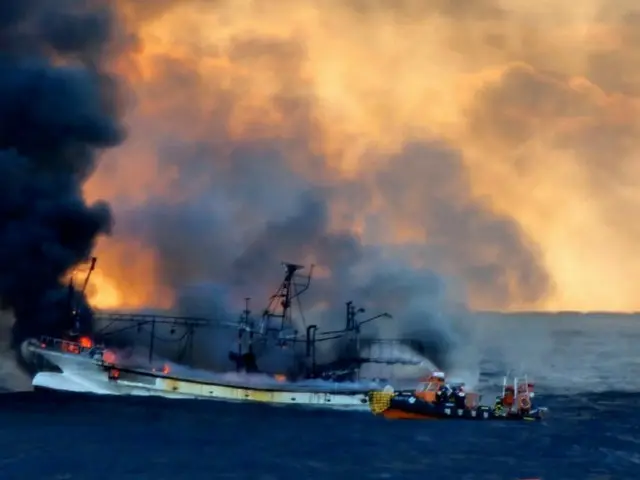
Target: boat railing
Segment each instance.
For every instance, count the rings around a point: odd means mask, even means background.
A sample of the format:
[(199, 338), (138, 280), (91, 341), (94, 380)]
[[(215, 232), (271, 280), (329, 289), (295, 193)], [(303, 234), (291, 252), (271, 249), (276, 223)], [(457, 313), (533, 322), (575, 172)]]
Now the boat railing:
[(535, 395), (534, 390), (534, 383), (527, 375), (521, 376), (523, 377), (515, 376), (509, 377), (509, 373), (503, 377), (502, 395), (501, 396), (504, 406), (510, 409), (527, 409), (531, 407), (531, 401)]
[(188, 327), (232, 326), (237, 328), (241, 325), (237, 322), (231, 322), (215, 319), (199, 317), (178, 316), (150, 313), (117, 313), (95, 312), (93, 318), (97, 321), (105, 323), (120, 323), (163, 324)]

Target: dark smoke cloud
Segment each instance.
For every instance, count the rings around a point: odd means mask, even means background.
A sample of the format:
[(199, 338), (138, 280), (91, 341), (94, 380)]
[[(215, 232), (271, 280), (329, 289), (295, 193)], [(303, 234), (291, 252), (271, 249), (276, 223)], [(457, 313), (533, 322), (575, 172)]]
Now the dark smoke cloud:
[[(524, 301), (542, 295), (549, 281), (538, 265), (534, 250), (512, 221), (492, 214), (489, 208), (473, 198), (459, 155), (444, 144), (417, 143), (409, 146), (382, 171), (369, 181), (386, 200), (382, 218), (395, 218), (395, 224), (377, 224), (380, 232), (410, 223), (424, 230), (428, 243), (394, 251), (367, 245), (355, 233), (330, 229), (330, 205), (345, 205), (347, 213), (369, 204), (372, 193), (366, 181), (322, 181), (325, 162), (306, 150), (300, 161), (317, 169), (317, 185), (291, 167), (288, 157), (313, 136), (312, 108), (307, 99), (298, 99), (292, 110), (309, 114), (296, 117), (297, 132), (304, 132), (293, 141), (275, 136), (255, 141), (230, 139), (222, 128), (210, 130), (210, 140), (195, 143), (170, 135), (158, 149), (163, 168), (177, 173), (167, 195), (150, 199), (146, 205), (121, 211), (117, 227), (119, 232), (147, 244), (158, 253), (159, 273), (165, 285), (178, 292), (178, 310), (184, 315), (209, 316), (216, 314), (228, 320), (237, 318), (244, 296), (253, 296), (253, 309), (259, 312), (281, 277), (280, 261), (317, 265), (323, 274), (315, 278), (304, 300), (306, 324), (316, 323), (329, 330), (344, 326), (344, 301), (354, 300), (372, 315), (388, 310), (395, 319), (371, 326), (366, 336), (416, 340), (420, 353), (442, 366), (452, 365), (454, 348), (469, 340), (461, 326), (466, 312), (455, 302), (465, 297), (452, 295), (448, 279), (416, 263), (434, 268), (451, 277), (463, 277), (491, 301), (505, 303), (515, 298)], [(202, 122), (214, 126), (228, 124), (227, 111), (223, 106)], [(207, 339), (212, 351), (226, 351), (232, 343), (233, 335), (214, 341)], [(233, 102), (220, 95), (219, 105), (225, 106)], [(177, 78), (184, 78), (183, 64)], [(176, 77), (166, 78), (172, 86)]]
[[(313, 147), (326, 141), (318, 124), (322, 108), (304, 81), (305, 52), (295, 38), (239, 34), (223, 49), (206, 51), (211, 65), (234, 65), (200, 78), (198, 64), (189, 57), (153, 55), (154, 79), (138, 89), (140, 104), (153, 105), (154, 118), (132, 116), (132, 121), (163, 139), (155, 146), (160, 172), (172, 172), (168, 187), (142, 205), (123, 205), (118, 216), (117, 235), (138, 241), (158, 252), (158, 275), (164, 284), (178, 293), (178, 309), (185, 315), (206, 315), (215, 311), (236, 318), (245, 296), (264, 301), (280, 279), (280, 260), (317, 265), (319, 273), (305, 299), (306, 321), (329, 329), (343, 326), (344, 301), (353, 299), (373, 314), (388, 310), (395, 319), (372, 328), (368, 335), (422, 340), (420, 351), (443, 367), (452, 362), (455, 347), (468, 341), (458, 322), (467, 312), (457, 304), (466, 298), (450, 278), (464, 279), (469, 289), (492, 306), (534, 302), (546, 293), (550, 283), (540, 264), (537, 251), (513, 220), (493, 213), (490, 206), (474, 196), (460, 155), (445, 142), (409, 144), (396, 158), (378, 158), (375, 166), (389, 164), (389, 168), (372, 168), (371, 177), (347, 181), (335, 174), (329, 161)], [(425, 240), (410, 247), (371, 247), (364, 237), (380, 238), (405, 226), (421, 231)], [(349, 218), (369, 209), (375, 196), (383, 196), (382, 214), (368, 218), (363, 236), (330, 227), (339, 211), (345, 224), (353, 225)], [(243, 117), (241, 133), (231, 132), (237, 124), (238, 105), (250, 104), (256, 85), (255, 72), (267, 73), (268, 96), (258, 93), (252, 116)], [(432, 11), (458, 17), (456, 2), (440, 2)], [(475, 13), (489, 16), (490, 2), (474, 2)], [(140, 17), (160, 15), (162, 8), (151, 12), (138, 10)], [(411, 10), (419, 2), (398, 2), (397, 6)], [(392, 8), (391, 2), (378, 2), (380, 8)]]
[[(215, 212), (203, 210), (195, 214), (191, 202), (167, 209), (158, 207), (144, 211), (145, 222), (131, 222), (143, 226), (136, 230), (138, 237), (158, 250), (164, 281), (178, 293), (177, 308), (181, 315), (215, 317), (220, 320), (231, 321), (237, 319), (243, 296), (253, 296), (253, 310), (258, 316), (282, 278), (281, 260), (308, 264), (313, 263), (325, 272), (312, 280), (311, 289), (302, 297), (303, 319), (297, 311), (296, 329), (317, 323), (325, 331), (343, 328), (345, 324), (344, 303), (352, 299), (371, 316), (387, 311), (393, 312), (395, 319), (369, 325), (364, 334), (365, 339), (386, 338), (413, 341), (419, 352), (440, 366), (446, 366), (455, 360), (449, 356), (453, 348), (465, 339), (451, 315), (455, 311), (447, 303), (444, 280), (432, 270), (411, 268), (401, 257), (385, 259), (380, 249), (363, 245), (361, 239), (349, 232), (331, 232), (328, 223), (328, 204), (331, 194), (324, 190), (311, 189), (294, 198), (295, 210), (283, 219), (269, 221), (253, 235), (232, 242), (224, 233), (232, 233), (231, 224), (215, 216)], [(221, 368), (227, 360), (226, 353), (233, 345), (235, 332), (217, 332), (213, 336), (203, 335), (198, 339), (196, 361), (202, 366)], [(335, 350), (323, 351), (325, 361), (334, 360)], [(200, 249), (207, 242), (212, 249)]]
[(425, 233), (426, 245), (419, 246), (416, 255), (437, 270), (457, 278), (463, 278), (469, 291), (473, 292), (475, 303), (480, 308), (495, 305), (507, 305), (511, 302), (534, 302), (550, 289), (550, 279), (542, 267), (537, 248), (512, 219), (493, 213), (490, 207), (481, 200), (473, 197), (470, 182), (459, 153), (443, 144), (414, 142), (406, 145), (401, 153), (392, 160), (391, 167), (376, 173), (377, 185), (385, 200), (385, 209), (396, 214), (396, 219), (400, 225), (418, 227)]
[(70, 268), (88, 258), (97, 235), (110, 232), (111, 214), (106, 203), (85, 204), (81, 186), (94, 169), (98, 151), (121, 143), (123, 135), (116, 117), (119, 110), (115, 82), (102, 69), (114, 30), (114, 18), (106, 1), (60, 0), (55, 2), (32, 0), (4, 0), (0, 5), (0, 298), (4, 307), (13, 311), (15, 316), (14, 340), (18, 342), (28, 336), (43, 334), (57, 334), (70, 327), (67, 289), (60, 279)]

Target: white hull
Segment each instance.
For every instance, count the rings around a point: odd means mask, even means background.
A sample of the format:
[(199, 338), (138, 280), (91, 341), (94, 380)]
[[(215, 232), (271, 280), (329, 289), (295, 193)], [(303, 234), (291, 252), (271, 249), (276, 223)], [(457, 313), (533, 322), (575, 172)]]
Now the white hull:
[(368, 399), (366, 391), (345, 391), (305, 388), (298, 387), (294, 384), (282, 384), (281, 388), (272, 387), (262, 388), (235, 386), (206, 381), (176, 378), (146, 371), (121, 369), (119, 379), (109, 379), (108, 370), (85, 355), (70, 354), (35, 347), (31, 350), (41, 355), (61, 369), (63, 373), (41, 372), (36, 374), (32, 382), (34, 389), (44, 389), (80, 393), (116, 395), (154, 396), (178, 399), (201, 399), (223, 401), (236, 401), (266, 403), (280, 405), (298, 405), (336, 409), (363, 410), (368, 411)]

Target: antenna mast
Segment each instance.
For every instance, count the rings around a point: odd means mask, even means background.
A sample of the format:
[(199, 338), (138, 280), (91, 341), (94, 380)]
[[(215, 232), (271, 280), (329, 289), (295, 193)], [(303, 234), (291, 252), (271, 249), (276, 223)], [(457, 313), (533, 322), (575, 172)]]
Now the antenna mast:
[(94, 271), (97, 260), (97, 257), (91, 257), (90, 264), (81, 289), (78, 293), (75, 288), (73, 275), (70, 276), (68, 284), (68, 296), (70, 320), (72, 325), (71, 330), (75, 335), (81, 330), (81, 316), (80, 307), (78, 300), (78, 294), (84, 295), (92, 273)]
[[(282, 262), (285, 272), (285, 277), (278, 288), (275, 294), (271, 296), (268, 306), (263, 313), (262, 320), (261, 330), (263, 334), (272, 331), (280, 332), (287, 328), (293, 328), (292, 309), (292, 302), (305, 292), (309, 288), (313, 270), (313, 264), (309, 271), (309, 275), (302, 281), (296, 279), (296, 273), (305, 267), (295, 264)], [(273, 325), (272, 319), (277, 319), (280, 321), (278, 325)]]

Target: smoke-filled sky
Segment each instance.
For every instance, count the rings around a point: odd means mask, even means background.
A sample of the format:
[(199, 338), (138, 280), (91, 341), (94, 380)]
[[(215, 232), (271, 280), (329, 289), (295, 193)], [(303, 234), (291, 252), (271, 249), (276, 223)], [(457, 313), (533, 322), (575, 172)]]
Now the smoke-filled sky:
[[(281, 260), (319, 264), (318, 274), (337, 287), (361, 287), (353, 278), (371, 271), (388, 274), (399, 265), (410, 265), (426, 292), (435, 289), (424, 277), (426, 270), (437, 271), (453, 299), (481, 309), (593, 309), (630, 310), (640, 308), (635, 281), (640, 275), (640, 256), (635, 255), (640, 229), (636, 220), (639, 210), (640, 154), (640, 12), (631, 0), (601, 1), (455, 0), (202, 0), (148, 1), (118, 0), (119, 13), (132, 34), (131, 48), (113, 64), (127, 82), (127, 142), (106, 155), (86, 188), (88, 198), (109, 200), (116, 220), (114, 235), (98, 243), (97, 306), (170, 306), (186, 285), (224, 284), (252, 294)], [(370, 292), (386, 291), (383, 282)]]

